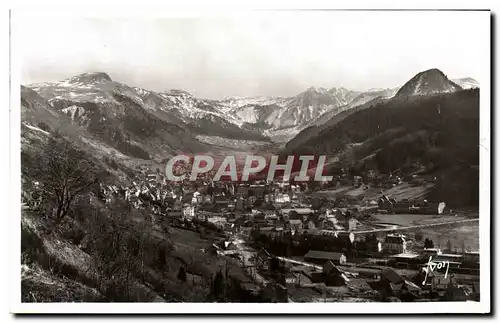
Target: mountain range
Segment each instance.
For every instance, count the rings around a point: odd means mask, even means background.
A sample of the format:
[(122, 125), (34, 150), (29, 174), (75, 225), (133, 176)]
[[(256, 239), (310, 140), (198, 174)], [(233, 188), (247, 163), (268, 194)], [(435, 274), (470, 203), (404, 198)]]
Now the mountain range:
[(326, 127), (331, 126), (353, 113), (395, 98), (446, 93), (479, 86), (475, 80), (467, 78), (450, 81), (440, 70), (434, 69), (419, 73), (402, 86), (384, 89), (372, 89), (366, 92), (354, 91), (343, 88), (321, 88), (311, 87), (292, 97), (264, 97), (242, 98), (233, 97), (220, 100), (200, 99), (183, 90), (153, 91), (114, 81), (108, 74), (101, 72), (81, 74), (62, 81), (23, 85), (21, 93), (22, 100), (23, 122), (32, 126), (41, 122), (53, 129), (65, 128), (67, 132), (80, 133), (102, 150), (116, 149), (116, 153), (135, 158), (148, 159), (155, 158), (160, 159), (179, 152), (206, 151), (219, 142), (223, 146), (226, 141), (242, 140), (267, 144), (286, 143), (289, 149)]

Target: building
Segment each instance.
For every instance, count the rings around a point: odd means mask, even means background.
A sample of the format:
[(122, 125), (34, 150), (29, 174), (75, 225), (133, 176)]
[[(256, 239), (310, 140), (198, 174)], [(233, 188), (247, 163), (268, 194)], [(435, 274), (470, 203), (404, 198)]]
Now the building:
[(287, 203), (291, 200), (289, 195), (290, 194), (280, 193), (276, 195), (274, 201), (276, 203)]
[(391, 256), (390, 264), (391, 263), (392, 263), (394, 267), (401, 268), (418, 268), (419, 266), (422, 262), (422, 258), (421, 256), (417, 254), (407, 253), (400, 253), (402, 254), (398, 254)]
[(249, 192), (249, 188), (250, 187), (241, 185), (236, 188), (236, 195), (242, 197), (247, 197)]
[(229, 200), (227, 197), (220, 195), (216, 196), (214, 196), (213, 199), (214, 199), (213, 203), (217, 204), (215, 205), (220, 205), (222, 207), (228, 207), (230, 201)]
[(383, 249), (387, 252), (392, 254), (396, 253), (400, 254), (402, 253), (406, 253), (407, 249), (406, 248), (406, 243), (405, 236), (401, 234), (388, 234), (384, 243)]
[(328, 260), (323, 266), (323, 270), (320, 272), (313, 272), (305, 273), (308, 277), (312, 283), (323, 283), (327, 286), (341, 286), (345, 285), (349, 280), (344, 273), (339, 270), (333, 263), (332, 261)]
[(480, 255), (479, 251), (471, 251), (469, 252), (465, 252), (463, 257), (463, 261), (467, 263), (474, 264), (479, 264), (480, 259)]
[(291, 219), (295, 217), (293, 216), (297, 216), (297, 218), (301, 218), (306, 217), (306, 219), (315, 212), (312, 209), (308, 208), (282, 208), (280, 212), (282, 216), (286, 219), (290, 218)]
[(447, 205), (443, 202), (429, 202), (426, 200), (406, 200), (397, 201), (393, 198), (389, 198), (386, 196), (382, 196), (379, 200), (378, 205), (380, 210), (384, 210), (390, 213), (415, 214), (436, 214), (438, 215), (443, 213)]
[(369, 171), (368, 169), (367, 176), (368, 180), (375, 180), (377, 176), (376, 172), (374, 170), (370, 169)]
[(432, 256), (434, 257), (442, 253), (441, 249), (437, 248), (425, 248), (423, 251), (423, 255), (429, 257), (427, 256)]
[(237, 199), (235, 205), (235, 209), (239, 211), (243, 211), (244, 210), (245, 202), (243, 198), (241, 197)]
[(446, 290), (451, 286), (453, 285), (452, 278), (451, 276), (445, 278), (444, 276), (440, 275), (433, 275), (431, 283), (431, 287), (433, 291), (437, 291), (437, 292)]
[(186, 218), (193, 218), (195, 215), (195, 208), (192, 206), (186, 203), (183, 207), (183, 216)]
[(383, 270), (382, 271), (380, 274), (381, 281), (386, 281), (392, 284), (399, 284), (404, 282), (406, 280), (392, 269), (391, 268), (387, 268)]
[(380, 281), (376, 282), (368, 283), (371, 287), (379, 291), (383, 296), (388, 297), (395, 296), (403, 300), (413, 301), (419, 297), (417, 296), (421, 293), (421, 288), (412, 282), (404, 278), (397, 273), (391, 268), (385, 268), (380, 274)]
[(211, 204), (213, 202), (213, 198), (212, 195), (206, 194), (207, 195), (203, 195), (202, 199), (202, 203), (207, 204)]
[(332, 261), (328, 260), (323, 266), (323, 269), (324, 281), (327, 286), (338, 286), (345, 285), (349, 280), (335, 265)]
[(445, 254), (441, 253), (433, 257), (433, 261), (440, 262), (449, 262), (450, 264), (454, 263), (455, 264), (460, 264), (463, 262), (463, 258), (464, 256), (460, 254)]
[(356, 230), (357, 222), (357, 220), (355, 218), (351, 217), (349, 218), (347, 218), (346, 225), (346, 227), (345, 227), (348, 231), (352, 231)]
[(315, 238), (321, 239), (322, 240), (329, 244), (331, 243), (335, 243), (342, 242), (340, 243), (346, 247), (346, 246), (350, 246), (354, 243), (355, 237), (355, 236), (354, 232), (341, 232), (329, 230), (321, 230), (315, 234)]
[(342, 253), (334, 252), (328, 252), (315, 250), (311, 250), (304, 256), (304, 260), (307, 261), (318, 263), (325, 263), (326, 261), (330, 261), (334, 264), (345, 264), (347, 259), (346, 260), (346, 256)]

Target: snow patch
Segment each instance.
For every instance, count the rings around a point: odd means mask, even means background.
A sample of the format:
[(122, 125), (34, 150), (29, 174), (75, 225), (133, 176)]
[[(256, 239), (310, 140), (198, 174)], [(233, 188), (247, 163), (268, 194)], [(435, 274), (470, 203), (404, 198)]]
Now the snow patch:
[(49, 132), (43, 130), (35, 126), (25, 122), (22, 122), (24, 123), (22, 124), (31, 130), (37, 131), (46, 134), (44, 135), (49, 135)]

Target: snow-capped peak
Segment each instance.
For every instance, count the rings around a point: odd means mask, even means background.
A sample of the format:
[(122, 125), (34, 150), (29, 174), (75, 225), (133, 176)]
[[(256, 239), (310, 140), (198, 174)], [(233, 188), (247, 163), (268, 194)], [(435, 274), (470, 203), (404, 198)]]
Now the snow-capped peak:
[(460, 86), (464, 89), (477, 88), (479, 88), (479, 83), (478, 81), (474, 79), (469, 77), (464, 77), (466, 78), (461, 78), (453, 79), (451, 80)]
[(400, 88), (396, 96), (430, 95), (438, 93), (444, 93), (457, 91), (462, 89), (459, 85), (449, 80), (443, 72), (438, 69), (433, 68), (422, 72), (417, 74), (404, 85)]
[(93, 72), (91, 73), (85, 73), (69, 78), (67, 81), (72, 84), (85, 83), (100, 83), (112, 81), (112, 80), (109, 75), (103, 72)]

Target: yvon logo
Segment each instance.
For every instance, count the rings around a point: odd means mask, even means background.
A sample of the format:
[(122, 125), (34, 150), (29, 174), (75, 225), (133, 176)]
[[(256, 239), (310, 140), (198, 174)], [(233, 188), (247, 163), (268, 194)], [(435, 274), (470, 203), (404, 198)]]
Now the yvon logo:
[(430, 256), (427, 264), (423, 269), (426, 273), (424, 280), (421, 285), (425, 285), (427, 281), (427, 279), (430, 273), (433, 273), (438, 271), (439, 270), (446, 268), (445, 275), (444, 273), (444, 278), (447, 278), (449, 268), (450, 264), (449, 261), (432, 261), (432, 256)]

